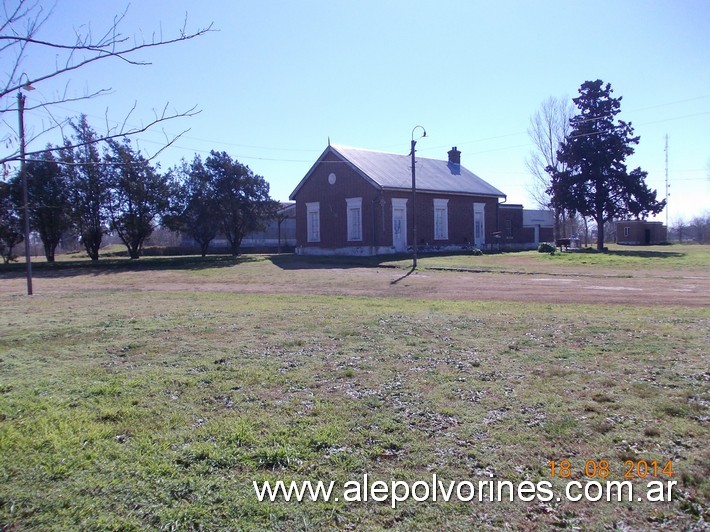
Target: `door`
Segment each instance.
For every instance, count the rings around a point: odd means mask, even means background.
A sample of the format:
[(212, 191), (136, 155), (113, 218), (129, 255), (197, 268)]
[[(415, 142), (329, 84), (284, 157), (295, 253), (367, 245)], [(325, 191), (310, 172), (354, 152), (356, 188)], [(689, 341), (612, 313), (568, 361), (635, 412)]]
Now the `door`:
[(396, 251), (402, 252), (407, 250), (407, 223), (406, 200), (399, 199), (392, 199), (392, 222), (393, 246)]
[(482, 249), (485, 244), (485, 223), (484, 212), (485, 204), (481, 203), (474, 203), (474, 220), (474, 244), (476, 248)]

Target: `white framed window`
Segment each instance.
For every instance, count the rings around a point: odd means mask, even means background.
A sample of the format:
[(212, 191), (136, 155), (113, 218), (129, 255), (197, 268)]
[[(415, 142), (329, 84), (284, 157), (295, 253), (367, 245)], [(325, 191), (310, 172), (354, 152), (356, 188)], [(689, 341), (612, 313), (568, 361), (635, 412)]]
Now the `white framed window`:
[(448, 199), (434, 199), (434, 240), (448, 240)]
[(630, 235), (630, 227), (627, 226), (623, 228), (623, 233), (624, 237), (629, 237)]
[(356, 198), (346, 198), (347, 208), (347, 236), (348, 241), (362, 241), (362, 197)]
[(307, 242), (320, 242), (320, 207), (319, 202), (312, 202), (310, 203), (306, 203), (307, 211), (307, 216), (306, 220), (307, 224)]

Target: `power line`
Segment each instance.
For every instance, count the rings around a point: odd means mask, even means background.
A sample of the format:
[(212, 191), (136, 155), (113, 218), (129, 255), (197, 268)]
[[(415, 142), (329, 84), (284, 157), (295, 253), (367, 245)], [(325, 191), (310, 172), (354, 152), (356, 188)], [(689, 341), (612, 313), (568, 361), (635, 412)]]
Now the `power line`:
[[(290, 148), (244, 144), (226, 142), (187, 136), (183, 136), (182, 139), (200, 142), (211, 143), (218, 146), (231, 146), (237, 148), (241, 148), (281, 152), (314, 153), (319, 153), (321, 149), (295, 148)], [(267, 157), (240, 155), (236, 158), (271, 162), (304, 163), (312, 162), (312, 159), (296, 159), (273, 157)], [(460, 145), (468, 145), (524, 135), (528, 132), (518, 131), (516, 132), (474, 139), (456, 143)], [(674, 105), (709, 98), (710, 94), (640, 108), (624, 112), (625, 114)], [(710, 114), (710, 110), (701, 112), (636, 124), (636, 126), (648, 125)], [(530, 146), (530, 143), (522, 145), (508, 146), (475, 152), (471, 154), (478, 154), (516, 149), (523, 147)], [(174, 145), (170, 147), (202, 154), (209, 154), (211, 150), (202, 150), (185, 146)], [(143, 138), (135, 135), (136, 140), (149, 144), (164, 145), (164, 143)], [(420, 151), (427, 152), (444, 148), (449, 146), (434, 146), (422, 147)], [(104, 121), (107, 118), (87, 114), (86, 116)], [(55, 105), (54, 107), (68, 111), (74, 111), (66, 107)], [(601, 120), (609, 117), (595, 117), (586, 120)], [(142, 133), (160, 133), (157, 129)], [(114, 120), (115, 124), (133, 126)], [(594, 132), (586, 135), (596, 135), (604, 132)]]

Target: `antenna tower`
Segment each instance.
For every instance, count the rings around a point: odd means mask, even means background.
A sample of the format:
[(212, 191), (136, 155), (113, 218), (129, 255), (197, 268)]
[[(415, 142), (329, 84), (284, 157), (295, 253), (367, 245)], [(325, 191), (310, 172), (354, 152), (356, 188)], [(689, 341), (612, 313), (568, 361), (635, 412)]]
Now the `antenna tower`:
[(666, 230), (668, 230), (669, 218), (669, 212), (668, 199), (670, 195), (669, 192), (670, 185), (669, 184), (668, 159), (668, 134), (666, 134), (665, 139), (665, 177), (666, 199), (666, 204), (665, 208), (666, 214)]

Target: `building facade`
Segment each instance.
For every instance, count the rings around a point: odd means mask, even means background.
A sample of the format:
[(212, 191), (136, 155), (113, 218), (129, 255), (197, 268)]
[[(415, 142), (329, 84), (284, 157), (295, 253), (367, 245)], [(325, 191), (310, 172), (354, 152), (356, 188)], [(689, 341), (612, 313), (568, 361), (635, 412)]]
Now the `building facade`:
[(329, 145), (291, 194), (290, 199), (296, 202), (296, 251), (302, 254), (374, 255), (404, 252), (413, 247), (416, 221), (416, 240), (421, 251), (440, 251), (490, 247), (496, 243), (495, 235), (498, 231), (499, 199), (505, 199), (505, 194), (460, 165), (460, 152), (455, 148), (449, 151), (447, 161), (416, 157), (416, 205), (413, 205), (411, 156)]
[(661, 244), (667, 242), (667, 228), (663, 223), (658, 221), (636, 220), (616, 221), (616, 241), (618, 244), (631, 245), (650, 245)]

